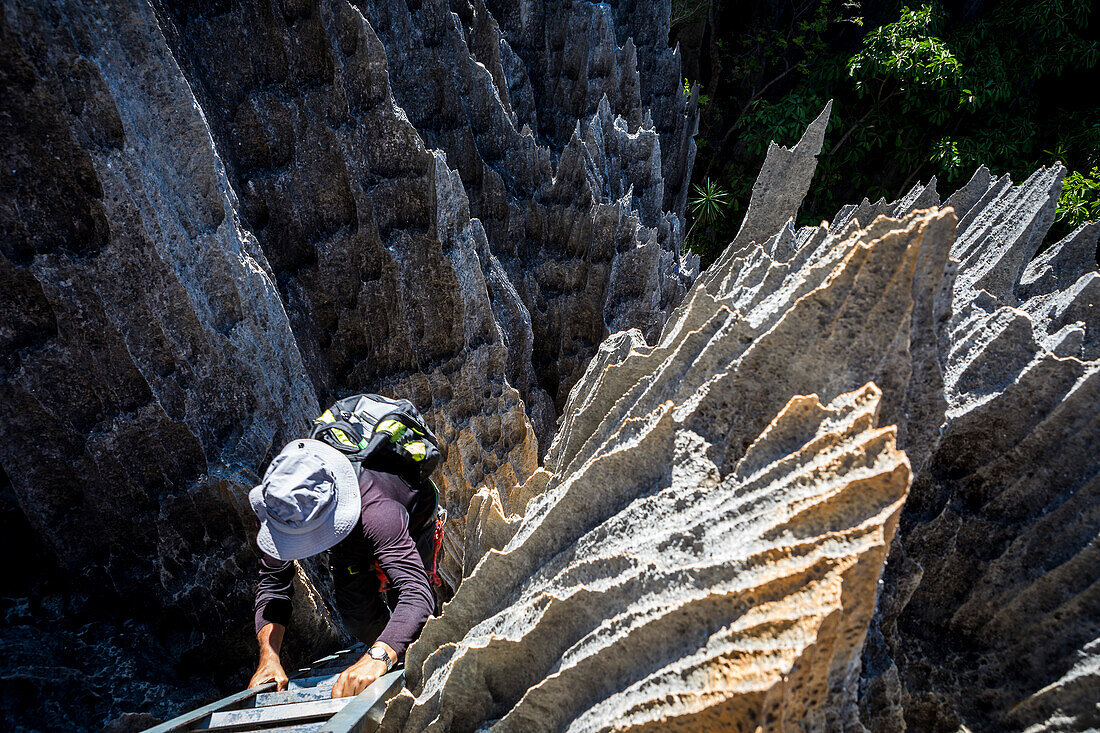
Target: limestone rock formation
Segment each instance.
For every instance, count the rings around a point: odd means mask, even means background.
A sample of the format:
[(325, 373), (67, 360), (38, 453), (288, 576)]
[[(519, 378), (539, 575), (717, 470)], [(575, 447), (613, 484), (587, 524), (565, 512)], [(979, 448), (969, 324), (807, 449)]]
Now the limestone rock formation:
[[(298, 343), (321, 401), (364, 390), (412, 396), (451, 450), (441, 479), (450, 515), (460, 519), (476, 486), (509, 485), (526, 477), (537, 463), (537, 446), (519, 396), (507, 379), (508, 352), (489, 297), (488, 244), (482, 223), (472, 218), (463, 185), (440, 151), (428, 150), (405, 114), (391, 99), (385, 50), (361, 11), (346, 3), (323, 4), (265, 13), (247, 4), (212, 13), (206, 6), (169, 5), (177, 53), (191, 64), (186, 73), (200, 93), (204, 115), (242, 201), (245, 220), (269, 256)], [(250, 63), (253, 46), (247, 39), (264, 39), (273, 59), (271, 68)]]
[[(631, 326), (655, 332), (695, 274), (681, 257), (683, 202), (694, 152), (694, 102), (681, 93), (678, 56), (667, 47), (667, 3), (637, 3), (636, 12), (609, 16), (601, 4), (581, 2), (498, 23), (484, 3), (287, 2), (226, 4), (18, 0), (0, 13), (0, 120), (4, 137), (0, 253), (0, 490), (19, 504), (11, 513), (57, 567), (49, 591), (35, 585), (8, 615), (21, 632), (4, 635), (3, 705), (30, 717), (65, 707), (57, 698), (35, 697), (36, 681), (64, 674), (95, 688), (64, 693), (82, 701), (58, 726), (95, 727), (99, 717), (137, 705), (163, 716), (187, 699), (164, 691), (200, 671), (235, 689), (251, 656), (249, 628), (255, 525), (244, 496), (268, 458), (335, 396), (368, 390), (413, 397), (451, 448), (441, 481), (451, 518), (443, 573), (452, 586), (460, 582), (466, 506), (485, 486), (505, 496), (532, 474), (566, 391), (609, 331)], [(292, 640), (312, 648), (335, 641), (340, 627), (326, 610), (324, 568), (307, 562)], [(562, 54), (524, 55), (537, 34), (565, 39), (585, 17), (594, 24), (587, 48), (561, 68)], [(95, 676), (94, 657), (127, 659), (148, 692), (113, 691), (112, 675)], [(67, 666), (51, 651), (76, 639), (91, 653)], [(652, 32), (647, 18), (664, 15), (664, 39), (647, 34), (640, 60), (631, 36)], [(157, 639), (160, 646), (127, 645), (119, 627)], [(603, 60), (614, 57), (620, 94), (605, 85)], [(552, 81), (569, 79), (585, 94), (564, 99)], [(25, 640), (56, 631), (58, 638), (36, 647)], [(191, 679), (192, 690), (209, 690), (209, 681)]]
[[(636, 330), (609, 337), (572, 393), (544, 467), (502, 501), (488, 489), (474, 497), (466, 539), (466, 583), (409, 654), (411, 689), (395, 702), (385, 719), (388, 730), (603, 730), (675, 725), (686, 729), (939, 730), (1089, 730), (1096, 727), (1098, 692), (1098, 468), (1096, 249), (1100, 225), (1086, 225), (1034, 257), (1050, 226), (1064, 168), (1041, 169), (1020, 186), (982, 170), (939, 208), (934, 180), (900, 199), (845, 207), (831, 223), (794, 230), (797, 202), (780, 197), (781, 211), (749, 210), (743, 231), (770, 217), (792, 217), (765, 241), (735, 242), (703, 276), (652, 346)], [(882, 585), (851, 586), (839, 608), (817, 598), (798, 606), (837, 616), (856, 652), (801, 616), (823, 653), (804, 658), (766, 615), (774, 607), (775, 578), (744, 559), (762, 548), (778, 570), (790, 557), (773, 543), (786, 536), (757, 511), (807, 542), (821, 541), (857, 515), (893, 538)], [(777, 466), (800, 460), (819, 439), (817, 415), (873, 396), (879, 424), (892, 423), (915, 477), (895, 535), (875, 499), (881, 483), (818, 520), (813, 499), (803, 513), (783, 509), (782, 501), (836, 485), (823, 476), (806, 477), (793, 489)], [(703, 602), (732, 588), (753, 593), (755, 639), (745, 641), (741, 605)], [(872, 579), (878, 575), (883, 553), (856, 544), (848, 558)], [(768, 159), (761, 181), (814, 154), (803, 142), (787, 155)], [(737, 483), (749, 475), (776, 484), (757, 493)], [(773, 665), (760, 660), (764, 639)], [(805, 674), (817, 684), (790, 684)]]
[[(484, 2), (458, 3), (430, 0), (413, 7), (394, 0), (368, 0), (362, 10), (374, 23), (389, 58), (394, 97), (427, 144), (445, 151), (449, 165), (457, 168), (470, 199), (470, 211), (484, 226), (490, 246), (481, 254), (492, 301), (509, 352), (508, 379), (520, 390), (540, 440), (546, 446), (568, 391), (608, 332), (634, 327), (654, 336), (696, 273), (679, 258), (688, 174), (694, 158), (695, 105), (682, 94), (678, 59), (667, 50), (668, 12), (659, 3), (645, 4), (617, 30), (612, 9), (603, 3), (548, 3), (524, 10), (503, 6), (498, 20)], [(661, 58), (639, 68), (635, 41), (645, 41), (648, 54)], [(663, 26), (651, 23), (652, 15), (664, 18)]]
[[(192, 96), (157, 30), (151, 9), (119, 6), (23, 8), (5, 7), (4, 68), (8, 112), (2, 116), (12, 206), (3, 206), (3, 371), (0, 380), (0, 461), (27, 517), (54, 556), (112, 603), (157, 599), (168, 626), (192, 615), (221, 622), (247, 611), (249, 546), (232, 538), (246, 536), (251, 524), (242, 490), (271, 446), (290, 438), (319, 405), (268, 264), (256, 238), (242, 226), (236, 198)], [(204, 623), (187, 645), (194, 654), (209, 654), (226, 640)], [(321, 632), (325, 622), (318, 616), (313, 635)]]
[(831, 114), (832, 100), (810, 125), (799, 142), (789, 150), (771, 142), (760, 174), (754, 184), (748, 209), (734, 241), (739, 246), (767, 240), (782, 228), (788, 219), (795, 216), (810, 186), (816, 167), (816, 161), (823, 145), (825, 131)]
[[(856, 659), (874, 606), (875, 588), (909, 476), (908, 464), (894, 448), (895, 429), (873, 429), (880, 398), (890, 414), (923, 416), (939, 394), (935, 384), (909, 385), (911, 355), (933, 342), (955, 221), (952, 212), (931, 210), (830, 235), (825, 226), (809, 231), (795, 263), (763, 262), (777, 246), (750, 243), (743, 255), (716, 263), (670, 320), (655, 347), (633, 331), (609, 339), (571, 394), (565, 418), (546, 460), (546, 475), (520, 521), (486, 511), (480, 530), (508, 543), (482, 558), (439, 620), (432, 620), (407, 657), (412, 690), (387, 713), (391, 729), (472, 730), (490, 721), (501, 730), (593, 730), (681, 716), (688, 727), (705, 728), (719, 719), (748, 730), (786, 719), (833, 727), (855, 718)], [(822, 568), (802, 574), (785, 563), (816, 562), (821, 547), (860, 581), (843, 580)], [(829, 578), (836, 596), (799, 622), (783, 609), (814, 607), (815, 583)], [(745, 628), (768, 629), (772, 645), (757, 646)], [(820, 466), (824, 473), (788, 474), (790, 466)], [(871, 379), (888, 386), (888, 394), (863, 385)], [(809, 634), (796, 643), (783, 634)]]
[(408, 659), (419, 696), (404, 695), (391, 705), (383, 729), (428, 730), (473, 730), (487, 721), (499, 731), (606, 730), (650, 726), (675, 718), (681, 728), (749, 730), (793, 720), (821, 728), (843, 722), (828, 717), (851, 697), (861, 641), (872, 612), (875, 586), (909, 482), (908, 463), (896, 448), (893, 428), (874, 428), (880, 393), (871, 384), (823, 406), (814, 396), (792, 398), (727, 475), (711, 459), (709, 438), (686, 427), (691, 415), (670, 401), (663, 404), (626, 440), (614, 439), (573, 474), (556, 479), (528, 507), (528, 517), (503, 553), (491, 553), (464, 584), (442, 618), (431, 621)]
[(959, 260), (951, 320), (940, 334), (948, 408), (940, 444), (915, 480), (890, 562), (876, 630), (864, 655), (864, 716), (871, 731), (894, 731), (965, 726), (973, 730), (1090, 730), (1100, 725), (1097, 635), (1100, 628), (1100, 483), (1100, 412), (1097, 400), (1100, 383), (1100, 280), (1095, 261), (1100, 225), (1084, 225), (1034, 258), (1053, 220), (1063, 167), (1041, 169), (1020, 185), (980, 169), (969, 184), (947, 200), (961, 218), (952, 257)]
[[(332, 398), (364, 390), (412, 396), (451, 448), (440, 478), (449, 515), (443, 573), (456, 595), (408, 653), (409, 687), (387, 712), (386, 729), (600, 730), (614, 728), (869, 730), (1087, 730), (1100, 727), (1100, 500), (1100, 367), (1098, 223), (1047, 246), (1063, 168), (1043, 168), (1020, 185), (984, 170), (943, 202), (933, 179), (893, 202), (863, 200), (816, 227), (793, 226), (830, 118), (827, 106), (794, 148), (771, 147), (738, 237), (705, 274), (680, 252), (696, 122), (694, 93), (683, 93), (677, 50), (667, 48), (669, 1), (354, 0), (240, 3), (13, 0), (0, 12), (0, 505), (2, 554), (44, 559), (15, 573), (0, 603), (0, 720), (4, 729), (93, 729), (124, 712), (145, 723), (242, 683), (252, 658), (250, 619), (255, 523), (244, 496), (267, 459)], [(301, 563), (292, 641), (314, 651), (340, 637), (323, 561)]]

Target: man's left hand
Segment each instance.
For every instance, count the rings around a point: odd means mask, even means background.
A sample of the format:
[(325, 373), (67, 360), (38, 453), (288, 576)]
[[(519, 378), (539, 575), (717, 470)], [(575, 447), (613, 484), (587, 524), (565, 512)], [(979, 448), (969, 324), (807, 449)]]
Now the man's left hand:
[(387, 672), (386, 662), (366, 656), (340, 674), (333, 686), (331, 698), (336, 698), (356, 695), (360, 693), (381, 676)]

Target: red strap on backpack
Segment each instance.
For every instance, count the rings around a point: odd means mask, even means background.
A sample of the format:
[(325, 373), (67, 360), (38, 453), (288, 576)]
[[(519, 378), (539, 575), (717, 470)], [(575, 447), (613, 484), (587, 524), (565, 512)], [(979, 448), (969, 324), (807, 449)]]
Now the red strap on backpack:
[(446, 519), (446, 512), (442, 511), (436, 514), (436, 523), (433, 538), (433, 546), (432, 566), (428, 573), (428, 577), (430, 584), (436, 587), (442, 587), (443, 583), (443, 579), (438, 572), (438, 559), (442, 547), (444, 534), (444, 527)]
[[(431, 568), (426, 572), (430, 584), (436, 587), (442, 587), (444, 581), (438, 571), (438, 559), (442, 548), (444, 533), (444, 528), (447, 517), (445, 510), (436, 514), (436, 522), (433, 534), (433, 548)], [(379, 592), (383, 593), (388, 591), (392, 588), (392, 584), (376, 559), (373, 570), (379, 581)]]
[(385, 593), (391, 589), (392, 584), (376, 559), (373, 566), (373, 570), (379, 581), (379, 593)]

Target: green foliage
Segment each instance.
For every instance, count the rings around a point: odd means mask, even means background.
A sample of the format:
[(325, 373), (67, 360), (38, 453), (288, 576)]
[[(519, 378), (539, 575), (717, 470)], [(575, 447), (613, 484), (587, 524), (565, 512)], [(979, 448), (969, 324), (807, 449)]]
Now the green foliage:
[[(848, 61), (847, 69), (858, 97), (862, 99), (874, 95), (877, 100), (888, 83), (894, 86), (894, 92), (908, 91), (913, 92), (930, 90), (955, 92), (961, 79), (961, 64), (944, 41), (936, 36), (934, 13), (931, 5), (923, 5), (916, 9), (903, 8), (899, 20), (872, 30), (864, 39), (862, 49)], [(904, 94), (903, 102), (910, 101), (912, 94)]]
[(705, 226), (715, 224), (725, 216), (731, 205), (731, 199), (728, 191), (719, 184), (707, 178), (702, 185), (693, 184), (692, 189), (693, 195), (688, 202), (695, 220)]
[(1064, 179), (1062, 192), (1058, 202), (1057, 219), (1074, 228), (1089, 221), (1100, 220), (1100, 167), (1093, 167), (1088, 173), (1074, 172)]
[[(692, 217), (692, 223), (685, 237), (685, 244), (689, 250), (708, 257), (714, 249), (714, 244), (731, 226), (731, 214), (740, 207), (725, 187), (709, 178), (705, 178), (702, 184), (692, 184), (692, 193), (687, 203)], [(700, 225), (704, 228), (698, 235), (696, 233)]]
[[(859, 4), (850, 0), (811, 0), (774, 27), (756, 27), (739, 37), (715, 39), (710, 50), (730, 78), (752, 81), (724, 88), (745, 90), (738, 99), (723, 98), (714, 85), (706, 89), (709, 99), (702, 122), (698, 175), (722, 184), (734, 202), (746, 202), (770, 141), (792, 145), (830, 97), (836, 100), (814, 183), (803, 208), (802, 223), (830, 219), (841, 205), (864, 198), (897, 198), (916, 182), (938, 177), (941, 192), (962, 184), (980, 164), (1020, 181), (1038, 167), (1060, 161), (1078, 172), (1067, 178), (1059, 204), (1058, 227), (1064, 229), (1100, 215), (1100, 104), (1094, 99), (1100, 51), (1093, 3), (1083, 0), (993, 0), (976, 19), (951, 14), (943, 0), (899, 4), (887, 15), (870, 23)], [(692, 242), (707, 264), (729, 240), (737, 222), (720, 220), (707, 226), (713, 237)]]

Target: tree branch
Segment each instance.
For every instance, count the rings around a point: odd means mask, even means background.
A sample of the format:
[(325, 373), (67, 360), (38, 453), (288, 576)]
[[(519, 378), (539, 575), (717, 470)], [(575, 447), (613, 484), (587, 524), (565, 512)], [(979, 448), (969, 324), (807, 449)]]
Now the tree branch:
[[(725, 134), (716, 149), (716, 152), (723, 149), (728, 142), (730, 137), (736, 130), (740, 120), (744, 117), (752, 103), (762, 95), (766, 90), (779, 81), (796, 68), (798, 66), (791, 66), (787, 60), (787, 68), (759, 89), (755, 91), (742, 108), (738, 115)], [(708, 163), (706, 174), (710, 173), (712, 165), (717, 158), (717, 153), (711, 155), (711, 157)]]
[(879, 107), (896, 94), (896, 89), (879, 101), (868, 110), (861, 118), (851, 125), (841, 138), (836, 145), (831, 148), (828, 154), (832, 156), (840, 149), (854, 131), (865, 122), (868, 117), (879, 109)]
[(896, 197), (899, 199), (905, 194), (908, 185), (924, 166), (923, 162), (917, 165), (902, 184)]
[(696, 15), (704, 6), (708, 6), (708, 11), (709, 9), (710, 0), (699, 0), (694, 6), (689, 9), (686, 9), (677, 17), (670, 19), (670, 28), (683, 21), (694, 20)]

